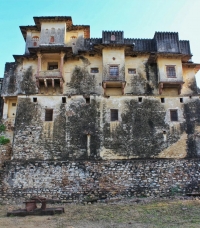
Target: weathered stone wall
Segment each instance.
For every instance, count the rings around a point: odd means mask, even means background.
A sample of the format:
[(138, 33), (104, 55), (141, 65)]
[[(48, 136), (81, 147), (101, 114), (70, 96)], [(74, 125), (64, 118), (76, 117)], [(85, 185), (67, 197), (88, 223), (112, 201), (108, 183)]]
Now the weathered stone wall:
[(1, 195), (0, 200), (4, 200), (13, 199), (13, 201), (20, 198), (29, 197), (32, 195), (40, 195), (49, 198), (55, 198), (63, 200), (80, 200), (86, 197), (96, 197), (100, 199), (108, 197), (122, 196), (165, 196), (172, 195), (174, 192), (184, 194), (188, 192), (196, 191), (200, 191), (200, 160), (145, 160), (113, 161), (85, 161), (63, 162), (53, 161), (19, 162), (7, 162), (5, 166), (4, 171), (1, 175)]
[[(66, 103), (62, 103), (62, 96), (37, 96), (37, 102), (33, 102), (33, 97), (26, 98), (22, 96), (18, 98), (18, 105), (16, 114), (13, 147), (13, 156), (15, 160), (27, 159), (41, 160), (56, 159), (60, 160), (77, 159), (119, 159), (142, 158), (195, 158), (200, 157), (200, 118), (198, 110), (200, 109), (200, 101), (198, 97), (188, 98), (184, 97), (182, 104), (179, 98), (165, 98), (165, 103), (161, 103), (160, 97), (141, 97), (143, 101), (139, 102), (137, 96), (129, 96), (106, 98), (99, 96), (90, 96), (88, 104), (83, 96), (73, 96), (69, 98), (66, 97)], [(53, 109), (53, 121), (45, 121), (45, 109)], [(171, 121), (170, 116), (170, 110), (176, 108), (178, 115), (178, 121)], [(118, 121), (111, 121), (111, 109), (118, 109)]]

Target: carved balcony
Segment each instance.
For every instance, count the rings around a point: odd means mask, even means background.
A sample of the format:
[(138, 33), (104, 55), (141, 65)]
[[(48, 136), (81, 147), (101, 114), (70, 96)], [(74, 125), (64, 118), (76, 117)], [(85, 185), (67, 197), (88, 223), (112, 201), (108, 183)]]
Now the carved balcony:
[(125, 79), (125, 75), (114, 75), (116, 76), (110, 75), (104, 75), (103, 78), (102, 85), (104, 89), (104, 94), (106, 94), (106, 88), (121, 88), (121, 92), (122, 96), (124, 94), (124, 90), (126, 83)]
[(62, 78), (62, 75), (60, 71), (58, 70), (48, 70), (44, 71), (40, 71), (36, 74), (36, 78), (42, 79), (46, 78), (50, 79), (55, 78)]
[(39, 90), (40, 92), (40, 88), (43, 84), (47, 89), (47, 87), (51, 87), (55, 88), (56, 85), (59, 85), (60, 88), (63, 89), (63, 84), (64, 80), (60, 71), (56, 69), (52, 70), (40, 71), (35, 75), (36, 79), (36, 83)]

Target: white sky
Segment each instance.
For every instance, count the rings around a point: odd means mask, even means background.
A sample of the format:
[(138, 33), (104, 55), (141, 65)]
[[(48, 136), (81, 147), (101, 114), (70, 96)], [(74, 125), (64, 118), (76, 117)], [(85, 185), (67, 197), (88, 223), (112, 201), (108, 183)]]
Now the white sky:
[[(71, 16), (74, 24), (81, 25), (81, 24), (90, 25), (91, 33), (91, 37), (96, 37), (100, 38), (102, 34), (102, 30), (123, 30), (125, 38), (153, 38), (155, 31), (160, 31), (179, 32), (179, 40), (189, 40), (191, 49), (193, 56), (192, 60), (197, 63), (200, 63), (200, 34), (199, 30), (200, 24), (200, 0), (50, 0), (0, 0), (0, 29), (1, 33), (0, 44), (0, 77), (3, 77), (5, 62), (13, 62), (14, 60), (12, 56), (14, 54), (24, 54), (25, 46), (24, 40), (19, 29), (19, 25), (34, 25), (33, 16)], [(200, 72), (196, 76), (198, 85), (200, 88)]]

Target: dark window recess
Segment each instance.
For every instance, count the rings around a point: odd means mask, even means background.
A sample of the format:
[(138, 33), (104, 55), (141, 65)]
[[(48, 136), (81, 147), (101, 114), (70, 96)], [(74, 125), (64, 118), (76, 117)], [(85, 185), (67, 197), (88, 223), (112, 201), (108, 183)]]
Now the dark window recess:
[(90, 98), (85, 98), (87, 104), (91, 103), (90, 102)]
[(51, 70), (58, 69), (58, 63), (48, 63), (48, 70)]
[(110, 111), (111, 117), (111, 121), (118, 121), (118, 109), (111, 109)]
[(166, 131), (163, 131), (163, 134), (166, 134)]
[(173, 78), (177, 76), (176, 75), (175, 66), (166, 66), (167, 77)]
[(97, 68), (91, 68), (91, 73), (99, 73), (99, 69)]
[(161, 103), (165, 103), (165, 98), (161, 98)]
[(142, 102), (142, 97), (138, 97), (138, 102)]
[(113, 77), (118, 76), (119, 76), (119, 67), (117, 66), (110, 66), (109, 71), (110, 76), (115, 76)]
[(37, 98), (34, 97), (33, 100), (33, 102), (37, 102)]
[(178, 121), (178, 111), (176, 110), (170, 110), (170, 115), (171, 121)]
[(66, 97), (62, 97), (62, 103), (66, 103)]
[(183, 98), (180, 98), (180, 103), (183, 103)]
[(45, 112), (45, 121), (52, 121), (53, 119), (53, 109), (46, 109)]
[(12, 106), (16, 106), (16, 103), (12, 103)]
[(50, 39), (50, 43), (54, 43), (55, 42), (54, 37), (55, 36), (51, 36)]
[(136, 74), (136, 69), (134, 68), (128, 68), (128, 74)]

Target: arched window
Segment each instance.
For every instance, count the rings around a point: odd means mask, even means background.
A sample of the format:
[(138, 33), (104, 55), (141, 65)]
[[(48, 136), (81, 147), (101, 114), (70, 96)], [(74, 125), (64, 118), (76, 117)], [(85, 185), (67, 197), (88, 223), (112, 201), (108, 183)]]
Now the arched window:
[(37, 46), (38, 45), (39, 37), (37, 36), (33, 36), (32, 38), (33, 46)]
[(55, 34), (55, 28), (51, 28), (51, 34)]

